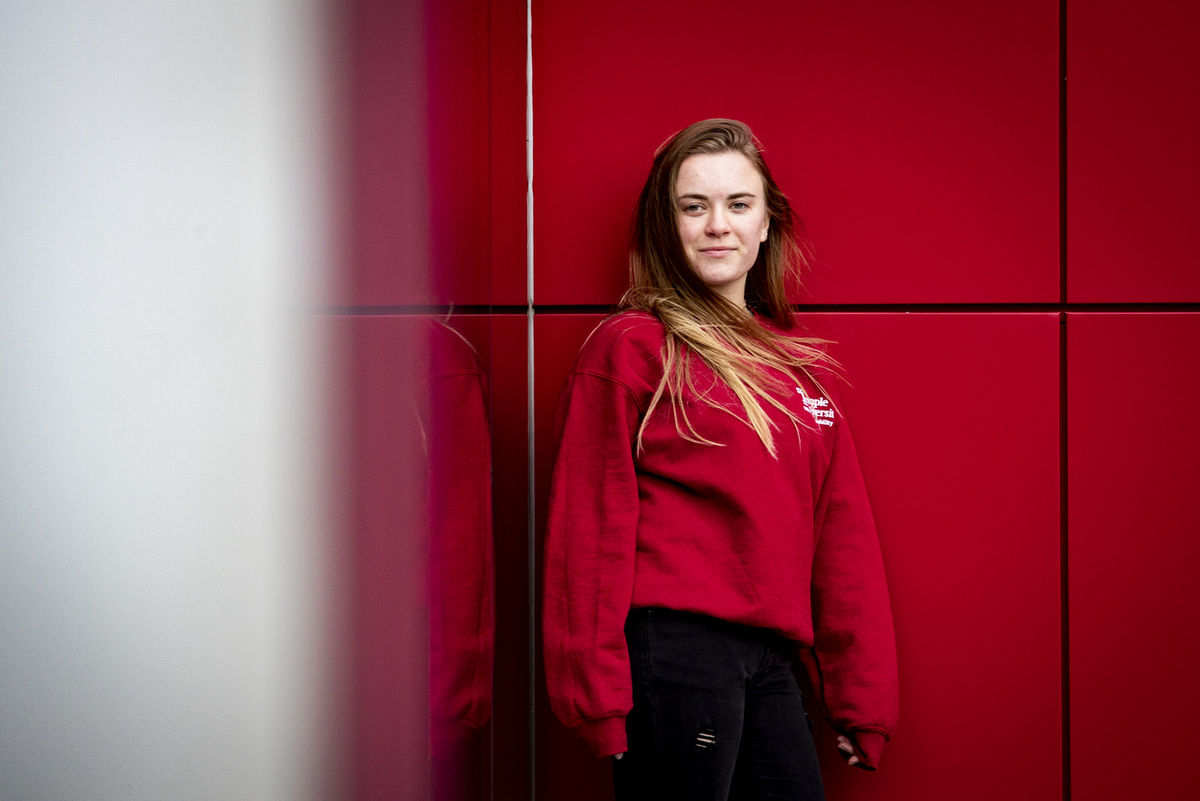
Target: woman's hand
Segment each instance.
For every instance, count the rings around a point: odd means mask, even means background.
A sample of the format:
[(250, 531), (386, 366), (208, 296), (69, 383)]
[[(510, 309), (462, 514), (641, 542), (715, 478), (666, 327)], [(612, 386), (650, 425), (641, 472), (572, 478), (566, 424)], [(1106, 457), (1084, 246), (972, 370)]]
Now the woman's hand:
[(853, 744), (850, 739), (843, 735), (839, 735), (837, 738), (839, 753), (848, 763), (851, 766), (867, 769), (863, 764)]

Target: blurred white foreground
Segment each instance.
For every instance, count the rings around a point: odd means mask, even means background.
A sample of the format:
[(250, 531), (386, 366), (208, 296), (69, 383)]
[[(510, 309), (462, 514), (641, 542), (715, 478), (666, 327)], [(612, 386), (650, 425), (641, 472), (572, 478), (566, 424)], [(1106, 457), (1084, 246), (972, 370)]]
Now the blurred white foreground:
[(323, 655), (332, 573), (322, 533), (320, 352), (312, 315), (327, 255), (322, 119), (324, 47), (317, 3), (262, 0), (74, 3), (1, 1), (0, 28), (0, 799), (6, 801), (248, 799), (300, 801), (329, 795), (329, 667)]

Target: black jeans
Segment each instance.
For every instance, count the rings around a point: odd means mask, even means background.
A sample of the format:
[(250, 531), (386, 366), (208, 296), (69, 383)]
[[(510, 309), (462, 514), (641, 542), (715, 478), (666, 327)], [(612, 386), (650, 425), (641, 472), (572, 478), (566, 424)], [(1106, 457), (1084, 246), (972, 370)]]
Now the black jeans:
[(635, 704), (627, 720), (629, 753), (613, 763), (616, 801), (725, 801), (729, 799), (785, 799), (789, 801), (824, 801), (823, 790), (811, 733), (791, 664), (795, 644), (766, 630), (726, 622), (705, 616), (660, 609), (637, 609), (629, 614), (625, 629), (630, 655)]

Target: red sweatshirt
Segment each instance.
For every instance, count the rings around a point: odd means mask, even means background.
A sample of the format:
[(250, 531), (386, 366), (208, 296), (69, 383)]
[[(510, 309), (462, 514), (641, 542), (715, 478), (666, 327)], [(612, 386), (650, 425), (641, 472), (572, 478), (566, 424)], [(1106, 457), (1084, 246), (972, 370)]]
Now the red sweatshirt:
[[(626, 751), (625, 718), (632, 706), (631, 674), (623, 627), (630, 608), (665, 607), (773, 630), (811, 649), (803, 658), (833, 726), (854, 740), (868, 767), (874, 767), (897, 719), (896, 656), (890, 607), (878, 541), (854, 446), (837, 404), (806, 379), (786, 375), (788, 391), (779, 398), (810, 426), (799, 431), (785, 415), (768, 406), (779, 458), (773, 459), (751, 427), (695, 398), (685, 399), (689, 419), (697, 434), (722, 446), (695, 444), (678, 435), (668, 398), (661, 400), (644, 431), (642, 452), (636, 453), (636, 434), (662, 373), (663, 327), (653, 315), (627, 311), (601, 322), (582, 349), (560, 397), (557, 420), (561, 440), (553, 474), (545, 549), (544, 644), (548, 689), (555, 716), (583, 737), (599, 757)], [(732, 392), (697, 358), (692, 359), (696, 388), (739, 410)]]

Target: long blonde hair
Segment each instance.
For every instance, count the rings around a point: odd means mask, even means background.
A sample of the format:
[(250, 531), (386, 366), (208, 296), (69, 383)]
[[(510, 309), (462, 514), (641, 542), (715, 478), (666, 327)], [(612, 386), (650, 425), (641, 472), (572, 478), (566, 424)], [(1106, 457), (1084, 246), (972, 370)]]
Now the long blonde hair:
[[(663, 373), (637, 435), (637, 448), (641, 451), (643, 434), (651, 414), (665, 396), (669, 401), (677, 433), (686, 440), (708, 445), (721, 445), (699, 434), (689, 421), (683, 401), (685, 394), (731, 414), (755, 431), (770, 454), (777, 458), (774, 433), (777, 428), (764, 407), (764, 403), (787, 415), (796, 431), (810, 426), (777, 398), (779, 391), (792, 388), (771, 373), (804, 373), (821, 394), (826, 394), (811, 368), (819, 364), (836, 370), (837, 365), (824, 351), (825, 339), (777, 333), (708, 287), (691, 269), (684, 252), (675, 215), (674, 190), (681, 163), (692, 155), (737, 152), (747, 157), (762, 177), (769, 220), (768, 235), (746, 280), (746, 305), (780, 331), (790, 332), (796, 324), (786, 298), (786, 280), (809, 263), (801, 238), (801, 225), (763, 160), (760, 144), (745, 123), (727, 119), (709, 119), (688, 126), (659, 147), (639, 199), (630, 254), (631, 286), (620, 302), (621, 307), (653, 313), (664, 325)], [(690, 367), (692, 357), (701, 359), (730, 389), (741, 405), (741, 413), (724, 407), (706, 391), (696, 392)]]

